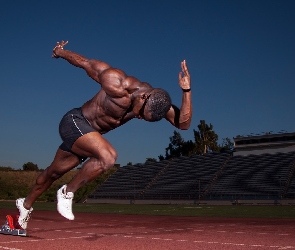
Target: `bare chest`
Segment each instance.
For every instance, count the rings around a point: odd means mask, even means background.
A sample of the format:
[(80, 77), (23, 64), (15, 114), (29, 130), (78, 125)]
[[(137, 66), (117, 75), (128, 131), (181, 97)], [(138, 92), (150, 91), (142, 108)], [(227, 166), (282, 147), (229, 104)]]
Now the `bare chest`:
[[(131, 102), (130, 98), (111, 98), (105, 94), (102, 99), (98, 95), (92, 99), (85, 104), (83, 109), (83, 113), (87, 118), (91, 124), (97, 131), (101, 133), (105, 133), (120, 126), (125, 123), (129, 120), (134, 118), (131, 106)], [(85, 115), (84, 113), (85, 110)]]

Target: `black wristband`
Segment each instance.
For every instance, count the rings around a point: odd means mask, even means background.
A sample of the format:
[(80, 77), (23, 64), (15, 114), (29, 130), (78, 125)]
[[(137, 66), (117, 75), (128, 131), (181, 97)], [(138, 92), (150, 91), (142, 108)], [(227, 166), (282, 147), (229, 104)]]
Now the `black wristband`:
[(191, 91), (191, 88), (187, 89), (183, 89), (182, 88), (183, 92), (187, 92)]

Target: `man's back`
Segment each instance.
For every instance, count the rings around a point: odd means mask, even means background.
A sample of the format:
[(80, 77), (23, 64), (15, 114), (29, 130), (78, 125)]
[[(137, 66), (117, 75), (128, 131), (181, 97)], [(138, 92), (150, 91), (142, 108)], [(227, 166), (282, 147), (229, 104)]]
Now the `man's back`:
[(163, 118), (170, 122), (174, 126), (180, 129), (188, 129), (191, 122), (192, 113), (191, 100), (190, 77), (185, 60), (181, 62), (182, 72), (179, 72), (179, 83), (180, 87), (183, 91), (182, 96), (182, 104), (180, 109), (171, 103), (170, 95), (165, 91), (160, 89), (154, 89), (147, 83), (141, 82), (136, 78), (131, 76), (127, 76), (122, 70), (113, 68), (108, 64), (99, 60), (90, 60), (80, 54), (62, 49), (68, 43), (63, 41), (55, 46), (53, 50), (53, 57), (58, 58), (60, 57), (66, 60), (71, 64), (77, 67), (84, 69), (90, 77), (102, 86), (101, 90), (89, 101), (84, 104), (82, 109), (83, 114), (94, 128), (101, 133), (105, 133), (119, 126), (136, 117), (148, 121), (158, 121)]
[[(136, 116), (133, 110), (134, 93), (138, 94), (147, 90), (152, 90), (152, 88), (149, 84), (140, 82), (139, 80), (132, 76), (128, 76), (121, 70), (110, 67), (99, 74), (95, 74), (96, 78), (100, 81), (101, 87), (100, 91), (90, 100), (85, 103), (82, 107), (82, 111), (84, 115), (93, 127), (99, 132), (103, 134), (120, 126)], [(92, 74), (88, 74), (92, 79)], [(94, 60), (92, 63), (96, 63)]]

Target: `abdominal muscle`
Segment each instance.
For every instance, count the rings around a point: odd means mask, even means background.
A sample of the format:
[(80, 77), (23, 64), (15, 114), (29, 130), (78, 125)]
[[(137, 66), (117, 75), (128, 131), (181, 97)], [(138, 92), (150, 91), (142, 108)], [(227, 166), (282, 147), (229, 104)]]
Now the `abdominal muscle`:
[[(82, 112), (84, 116), (89, 122), (92, 127), (100, 133), (103, 134), (120, 126), (129, 120), (133, 118), (132, 113), (134, 112), (127, 112), (130, 107), (131, 101), (125, 98), (116, 99), (116, 102), (113, 99), (106, 95), (105, 91), (101, 91), (90, 100), (85, 103), (82, 107)], [(122, 103), (126, 105), (117, 105), (118, 100), (120, 104)], [(124, 119), (128, 116), (128, 120)]]

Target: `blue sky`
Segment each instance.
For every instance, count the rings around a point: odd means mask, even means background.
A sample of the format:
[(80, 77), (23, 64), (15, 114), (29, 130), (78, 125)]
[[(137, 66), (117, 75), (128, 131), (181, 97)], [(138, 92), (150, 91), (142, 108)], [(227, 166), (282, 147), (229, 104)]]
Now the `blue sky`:
[[(250, 1), (233, 1), (219, 0), (213, 1), (181, 0), (161, 1), (157, 0), (143, 1), (113, 1), (29, 1), (6, 1), (1, 3), (0, 16), (1, 37), (0, 76), (0, 112), (1, 118), (0, 129), (0, 166), (10, 166), (17, 169), (29, 161), (38, 164), (39, 168), (45, 168), (50, 164), (61, 141), (58, 132), (58, 124), (63, 114), (74, 107), (79, 107), (97, 92), (100, 86), (88, 77), (82, 69), (76, 68), (63, 60), (51, 58), (51, 52), (57, 41), (68, 40), (66, 48), (84, 55), (89, 58), (99, 59), (125, 71), (128, 75), (132, 75), (157, 87), (166, 89), (171, 95), (173, 103), (180, 107), (181, 101), (181, 91), (178, 85), (178, 74), (181, 60), (186, 59), (191, 76), (193, 101), (193, 117), (191, 128), (186, 131), (179, 131), (185, 140), (193, 139), (193, 132), (201, 119), (213, 124), (215, 132), (222, 138), (270, 131), (277, 132), (284, 130), (294, 133), (295, 127), (294, 107), (295, 79), (295, 1)], [(150, 123), (135, 119), (105, 136), (117, 150), (119, 155), (117, 163), (124, 165), (129, 162), (136, 163), (144, 162), (149, 157), (158, 159), (159, 154), (163, 155), (175, 128), (165, 121)]]

